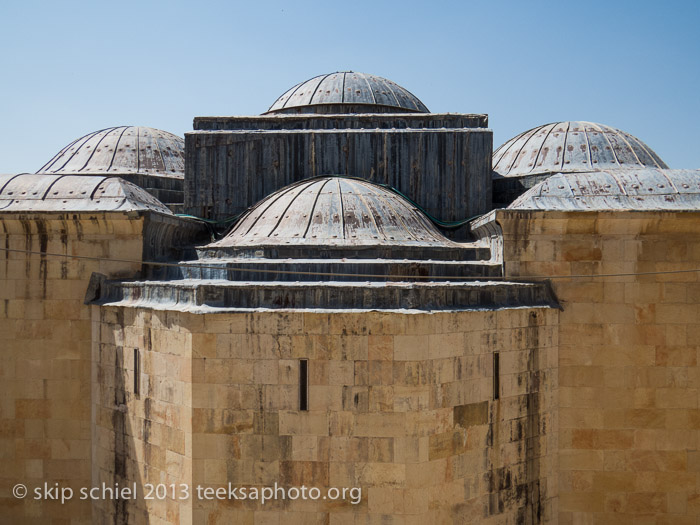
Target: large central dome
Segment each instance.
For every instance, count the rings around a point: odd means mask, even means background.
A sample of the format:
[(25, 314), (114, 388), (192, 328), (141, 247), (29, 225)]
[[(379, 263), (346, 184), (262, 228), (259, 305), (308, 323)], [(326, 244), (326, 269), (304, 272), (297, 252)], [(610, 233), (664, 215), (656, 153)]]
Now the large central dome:
[(278, 98), (267, 111), (268, 114), (285, 113), (385, 113), (390, 112), (399, 113), (429, 113), (428, 108), (415, 96), (404, 88), (385, 78), (357, 72), (347, 71), (320, 75), (294, 86)]

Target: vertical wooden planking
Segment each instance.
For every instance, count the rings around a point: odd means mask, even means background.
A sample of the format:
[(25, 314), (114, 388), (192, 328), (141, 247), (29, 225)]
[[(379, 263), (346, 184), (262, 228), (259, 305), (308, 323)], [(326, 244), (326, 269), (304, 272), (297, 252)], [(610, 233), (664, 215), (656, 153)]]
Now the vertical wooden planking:
[(188, 168), (186, 211), (193, 214), (212, 206), (212, 218), (219, 219), (239, 213), (281, 187), (309, 177), (334, 174), (354, 176), (393, 186), (426, 208), (429, 213), (443, 220), (465, 219), (490, 210), (491, 180), (490, 164), (492, 143), (491, 130), (475, 129), (365, 129), (352, 130), (195, 132), (187, 135), (186, 163)]

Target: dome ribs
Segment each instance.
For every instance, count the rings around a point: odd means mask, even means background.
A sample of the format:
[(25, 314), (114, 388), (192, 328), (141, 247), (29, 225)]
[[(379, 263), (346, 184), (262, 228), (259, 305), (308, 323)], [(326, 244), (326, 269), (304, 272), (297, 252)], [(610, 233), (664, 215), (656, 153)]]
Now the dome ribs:
[(401, 213), (398, 213), (396, 209), (392, 205), (391, 201), (394, 194), (386, 193), (381, 194), (373, 188), (369, 186), (369, 191), (374, 194), (378, 203), (383, 204), (386, 208), (381, 216), (386, 216), (389, 220), (386, 221), (387, 225), (391, 227), (390, 233), (394, 235), (390, 235), (388, 240), (404, 240), (410, 239), (417, 240), (415, 236), (411, 234), (410, 230), (404, 221)]
[(319, 104), (332, 103), (342, 89), (342, 84), (340, 90), (338, 87), (338, 83), (337, 79), (339, 74), (337, 72), (332, 74), (322, 75), (322, 79), (318, 84), (312, 100), (313, 104)]
[(119, 127), (111, 128), (102, 135), (97, 143), (91, 149), (90, 157), (85, 162), (78, 172), (94, 173), (98, 174), (107, 172), (113, 156), (112, 148), (116, 149), (113, 141), (110, 140), (112, 135), (121, 135), (123, 128)]
[(280, 96), (267, 110), (266, 114), (283, 113), (343, 113), (372, 112), (429, 113), (427, 107), (414, 95), (404, 88), (384, 78), (353, 71), (342, 71), (314, 77), (293, 87)]
[(356, 104), (360, 104), (377, 105), (369, 82), (368, 75), (364, 75), (360, 73), (349, 72), (345, 74), (345, 84), (344, 89), (345, 95), (349, 94), (351, 103)]
[(136, 136), (135, 140), (136, 144), (135, 148), (136, 156), (136, 172), (140, 172), (141, 165), (140, 144), (140, 136), (138, 128), (136, 130)]
[[(85, 142), (93, 133), (87, 134), (75, 140), (59, 151), (59, 153), (55, 156), (46, 164), (40, 168), (37, 172), (38, 173), (42, 172), (49, 173), (57, 171), (61, 169), (53, 170), (51, 168), (53, 165), (61, 160), (63, 156), (67, 154), (71, 149), (76, 144), (81, 141)], [(68, 155), (68, 157), (61, 167), (65, 166), (70, 160), (75, 153)]]
[[(623, 131), (623, 136), (628, 143), (633, 143), (638, 147), (632, 148), (638, 158), (642, 164), (647, 165), (652, 164), (661, 169), (668, 169), (668, 167), (649, 147), (636, 137), (624, 132)], [(645, 157), (643, 162), (640, 156)]]
[(639, 159), (634, 153), (629, 143), (622, 137), (620, 133), (610, 133), (607, 137), (612, 146), (612, 148), (621, 167), (633, 167), (639, 164)]
[(619, 133), (619, 134), (621, 138), (628, 147), (630, 152), (631, 152), (635, 159), (637, 164), (643, 165), (645, 164), (641, 161), (639, 156), (635, 150), (630, 143), (626, 135), (628, 135), (627, 134), (623, 132)]
[[(311, 93), (309, 101), (309, 103), (313, 103), (314, 98), (316, 97), (318, 93), (317, 92), (319, 88), (322, 83), (328, 76), (327, 74), (326, 76), (322, 76), (322, 77), (310, 93)], [(310, 84), (312, 80), (310, 80), (303, 84), (305, 85)]]
[[(283, 194), (276, 192), (264, 199), (247, 213), (244, 218), (239, 221), (238, 224), (231, 234), (236, 233), (240, 230), (246, 229), (242, 236), (248, 236), (254, 228), (264, 228), (264, 222), (259, 225), (260, 221), (267, 218), (267, 214), (279, 200), (288, 197), (288, 193)], [(303, 186), (303, 183), (299, 183), (290, 188), (290, 192), (295, 192), (302, 193), (307, 186)], [(265, 237), (270, 235), (271, 231), (264, 232), (264, 230), (256, 233), (261, 237)], [(278, 221), (274, 228), (280, 225)]]
[(651, 149), (639, 139), (621, 130), (586, 121), (566, 121), (552, 124), (547, 124), (520, 134), (497, 148), (492, 157), (494, 176), (506, 177), (545, 176), (559, 172), (581, 172), (598, 171), (609, 168), (627, 168), (660, 167), (660, 163), (666, 166)]
[(104, 129), (88, 134), (74, 141), (64, 148), (36, 173), (87, 174), (131, 175), (140, 174), (184, 178), (184, 140), (175, 135), (152, 128), (132, 126), (120, 126)]
[[(289, 202), (289, 205), (285, 208), (284, 213), (280, 214), (279, 221), (275, 228), (275, 232), (282, 238), (303, 238), (299, 230), (301, 224), (306, 231), (308, 224), (309, 211), (313, 206), (317, 197), (312, 188), (320, 181), (312, 179), (308, 179), (299, 183), (299, 190)], [(290, 210), (292, 206), (297, 209), (306, 210), (306, 214), (297, 215), (295, 218)]]
[(331, 178), (326, 180), (321, 191), (319, 191), (310, 219), (308, 232), (305, 237), (313, 239), (325, 239), (330, 240), (343, 238), (342, 233), (342, 219), (340, 214), (339, 197), (337, 193), (333, 187), (326, 189), (334, 179)]
[(95, 137), (113, 128), (106, 128), (86, 135), (79, 145), (68, 150), (69, 156), (62, 164), (60, 167), (47, 171), (50, 173), (73, 172), (77, 173), (85, 163), (84, 159), (85, 157), (89, 158), (92, 150), (93, 142)]
[[(602, 169), (608, 167), (620, 167), (620, 164), (615, 152), (613, 146), (608, 137), (608, 135), (610, 128), (594, 123), (587, 123), (592, 130), (593, 133), (599, 133), (605, 143), (600, 140), (595, 140), (595, 145), (591, 147), (592, 167)], [(598, 135), (594, 135), (594, 137), (598, 137)]]
[(312, 226), (314, 214), (316, 213), (316, 209), (319, 198), (323, 191), (323, 190), (330, 180), (331, 179), (327, 179), (323, 181), (320, 189), (316, 193), (313, 204), (310, 209), (308, 215), (308, 219), (306, 222), (306, 227), (304, 233), (302, 237), (306, 239)]
[(346, 226), (345, 207), (343, 203), (343, 198), (342, 189), (340, 183), (340, 179), (336, 179), (338, 190), (339, 201), (340, 207), (340, 222), (342, 234), (342, 238), (345, 239), (346, 237)]
[[(528, 130), (521, 133), (515, 137), (506, 142), (497, 148), (493, 153), (492, 160), (495, 160), (492, 164), (494, 170), (497, 170), (498, 166), (505, 156), (509, 153), (510, 147), (514, 142), (518, 140), (524, 135), (533, 130)], [(498, 160), (495, 159), (498, 155)], [(507, 173), (507, 170), (504, 172)]]
[[(312, 183), (300, 184), (297, 191), (291, 195), (287, 204), (284, 208), (278, 215), (278, 219), (271, 230), (268, 236), (273, 235), (283, 221), (287, 216), (290, 207), (292, 206), (299, 196), (303, 194), (308, 188), (314, 184), (314, 182), (310, 182)], [(290, 194), (285, 194), (288, 196)]]
[(157, 136), (152, 135), (152, 143), (155, 144), (155, 149), (157, 149), (160, 160), (162, 166), (162, 170), (163, 172), (167, 172), (168, 171), (167, 167), (161, 146)]
[(106, 136), (110, 134), (115, 128), (109, 128), (107, 129), (95, 134), (91, 138), (89, 142), (95, 142), (81, 148), (81, 152), (84, 152), (87, 158), (80, 168), (79, 168), (74, 171), (78, 172), (82, 172), (88, 165), (94, 156), (96, 151), (100, 149), (100, 145)]
[(146, 128), (137, 128), (138, 138), (138, 171), (147, 173), (156, 172), (165, 172), (165, 167), (164, 162), (161, 154), (157, 150), (158, 146), (150, 129)]
[(121, 140), (118, 149), (118, 162), (115, 164), (120, 167), (122, 171), (131, 172), (138, 172), (138, 168), (139, 164), (138, 159), (139, 155), (137, 134), (138, 130), (134, 127), (130, 127), (124, 135)]
[(374, 90), (377, 92), (373, 92), (374, 99), (376, 104), (390, 106), (400, 106), (399, 100), (395, 95), (394, 91), (385, 79), (379, 77), (375, 77)]
[(559, 167), (558, 166), (559, 170), (563, 170), (566, 163), (565, 158), (566, 160), (566, 152), (568, 147), (569, 131), (571, 126), (571, 122), (566, 122), (566, 129), (564, 132), (564, 140), (561, 153), (561, 159)]
[[(282, 95), (278, 98), (276, 102), (267, 110), (270, 111), (274, 109), (279, 109), (284, 108), (289, 100), (293, 94), (303, 83), (299, 83), (288, 90)], [(278, 108), (274, 108), (275, 103), (281, 106)]]
[(566, 139), (566, 132), (560, 122), (552, 125), (552, 132), (548, 135), (543, 147), (540, 160), (531, 172), (535, 172), (543, 170), (560, 170), (563, 164), (564, 146)]
[[(523, 142), (522, 143), (519, 148), (513, 149), (512, 157), (507, 170), (507, 173), (509, 173), (516, 167), (518, 167), (522, 157), (523, 151), (525, 147), (529, 141), (535, 134), (539, 128), (535, 128), (521, 135), (515, 140)], [(512, 143), (515, 147), (516, 142)]]
[(564, 163), (561, 169), (567, 170), (569, 166), (580, 166), (587, 171), (590, 170), (589, 145), (588, 139), (586, 134), (585, 127), (582, 122), (571, 122), (566, 137), (566, 145), (564, 149)]
[(0, 195), (4, 210), (33, 212), (42, 211), (73, 213), (99, 211), (125, 211), (152, 210), (163, 214), (172, 215), (170, 210), (142, 188), (120, 178), (103, 175), (61, 174), (22, 174), (10, 177), (0, 176)]
[(341, 94), (341, 98), (340, 103), (344, 103), (345, 101), (345, 89), (346, 77), (346, 73), (342, 73), (342, 85), (340, 93)]
[(169, 173), (176, 173), (184, 175), (184, 162), (185, 154), (184, 141), (178, 140), (178, 137), (166, 132), (159, 132), (157, 139), (158, 145), (162, 155), (165, 169)]
[[(531, 163), (531, 167), (530, 171), (536, 170), (537, 162), (551, 132), (556, 125), (552, 124), (549, 128), (544, 134), (544, 138), (541, 143)], [(545, 151), (545, 156), (549, 152)]]
[[(322, 254), (352, 250), (375, 250), (401, 246), (419, 250), (424, 249), (453, 250), (459, 247), (442, 236), (423, 214), (401, 196), (385, 188), (364, 180), (339, 176), (323, 176), (293, 184), (274, 193), (254, 206), (225, 238), (211, 245), (213, 249), (227, 248), (253, 250), (259, 249), (291, 250), (315, 247)], [(311, 249), (309, 257), (315, 257)]]
[(684, 170), (662, 169), (654, 167), (633, 167), (629, 168), (612, 168), (596, 171), (559, 173), (536, 185), (517, 198), (509, 207), (513, 209), (571, 210), (697, 210), (700, 199), (700, 192), (695, 182), (700, 174), (700, 170)]
[[(361, 220), (358, 221), (362, 226), (364, 230), (369, 229), (373, 237), (378, 239), (381, 234), (385, 239), (385, 237), (376, 220), (375, 214), (375, 210), (371, 207), (364, 194), (360, 189), (356, 189), (358, 200), (364, 207), (367, 213), (361, 213)], [(359, 205), (357, 208), (358, 214), (360, 213)], [(358, 184), (354, 187), (359, 188)]]
[(372, 97), (372, 104), (377, 104), (377, 100), (373, 90), (367, 78), (365, 76), (363, 79), (367, 85), (368, 90), (370, 94)]
[(119, 149), (122, 137), (127, 130), (129, 128), (125, 126), (122, 131), (119, 137), (119, 138), (113, 148), (113, 151), (112, 158), (107, 169), (107, 172), (109, 172), (114, 164), (115, 158), (117, 158), (117, 154), (119, 153)]

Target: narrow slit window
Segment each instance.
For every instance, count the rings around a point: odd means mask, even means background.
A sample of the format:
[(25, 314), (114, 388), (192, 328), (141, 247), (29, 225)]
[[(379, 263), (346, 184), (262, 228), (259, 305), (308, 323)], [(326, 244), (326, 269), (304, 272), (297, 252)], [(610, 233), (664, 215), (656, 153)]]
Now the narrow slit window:
[(303, 359), (299, 363), (299, 409), (302, 411), (308, 411), (308, 360)]
[(493, 355), (493, 399), (497, 401), (500, 397), (500, 355), (498, 352), (494, 352)]
[(134, 382), (133, 389), (136, 396), (140, 396), (140, 376), (141, 372), (140, 359), (140, 352), (138, 348), (134, 348), (134, 355), (133, 353), (134, 361)]

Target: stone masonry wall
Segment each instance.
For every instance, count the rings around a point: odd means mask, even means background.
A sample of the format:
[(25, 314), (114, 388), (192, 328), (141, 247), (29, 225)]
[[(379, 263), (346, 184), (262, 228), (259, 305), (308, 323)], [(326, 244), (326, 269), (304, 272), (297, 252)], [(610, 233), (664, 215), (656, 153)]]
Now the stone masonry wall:
[(505, 210), (496, 212), (496, 219), (503, 230), (505, 270), (508, 276), (553, 276), (637, 273), (600, 278), (553, 279), (552, 284), (562, 305), (559, 333), (559, 523), (655, 523), (692, 524), (700, 518), (700, 423), (698, 354), (700, 338), (700, 285), (697, 272), (643, 275), (644, 272), (691, 270), (700, 269), (700, 212), (534, 212)]
[[(96, 383), (99, 444), (97, 463), (99, 479), (190, 484), (194, 487), (224, 487), (301, 486), (326, 488), (362, 488), (362, 501), (355, 506), (349, 501), (276, 501), (266, 502), (169, 498), (159, 504), (138, 499), (119, 509), (120, 516), (148, 516), (151, 522), (273, 524), (421, 523), (536, 523), (556, 516), (557, 384), (557, 310), (527, 309), (438, 313), (362, 312), (269, 312), (202, 314), (149, 311), (124, 307), (95, 307), (95, 326), (101, 341), (94, 350), (100, 366)], [(299, 368), (301, 359), (308, 360), (309, 410), (299, 410)], [(142, 349), (141, 399), (129, 393), (133, 383), (133, 346)], [(500, 355), (499, 400), (494, 400), (494, 351)], [(150, 421), (159, 438), (145, 439), (141, 430)], [(114, 508), (103, 507), (103, 520)]]
[[(10, 491), (15, 484), (24, 483), (30, 491), (44, 483), (77, 489), (91, 484), (91, 413), (90, 409), (91, 339), (90, 311), (83, 303), (89, 278), (93, 271), (114, 276), (134, 274), (141, 265), (60, 258), (43, 255), (1, 251), (0, 256), (0, 454), (3, 463), (0, 472), (0, 521), (8, 523), (91, 523), (89, 502), (74, 500), (66, 503), (34, 501), (31, 497), (16, 500)], [(142, 221), (129, 219), (123, 214), (32, 214), (0, 215), (0, 247), (5, 249), (109, 258), (132, 258), (140, 261), (142, 246)]]
[[(92, 384), (95, 441), (94, 445), (93, 486), (122, 487), (137, 487), (136, 492), (121, 500), (99, 499), (94, 502), (93, 522), (116, 524), (139, 523), (192, 523), (191, 499), (180, 499), (180, 484), (192, 485), (192, 381), (191, 327), (180, 322), (179, 315), (166, 312), (94, 306), (93, 311), (93, 360), (95, 368)], [(174, 498), (172, 491), (160, 492), (159, 485), (175, 487)]]

